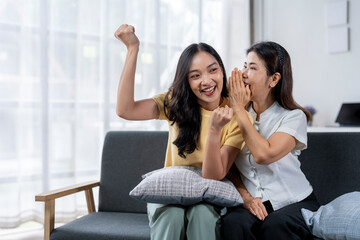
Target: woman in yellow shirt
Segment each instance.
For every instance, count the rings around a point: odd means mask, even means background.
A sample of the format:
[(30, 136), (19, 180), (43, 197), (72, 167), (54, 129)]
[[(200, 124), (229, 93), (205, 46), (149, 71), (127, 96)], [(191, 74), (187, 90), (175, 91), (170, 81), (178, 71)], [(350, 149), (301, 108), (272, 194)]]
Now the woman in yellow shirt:
[[(179, 60), (174, 80), (167, 93), (161, 94), (152, 98), (134, 101), (134, 82), (137, 57), (140, 45), (133, 26), (125, 24), (120, 26), (114, 35), (127, 46), (127, 54), (119, 84), (116, 109), (118, 116), (130, 120), (140, 120), (157, 119), (169, 121), (169, 137), (165, 162), (165, 167), (177, 165), (193, 166), (202, 168), (202, 177), (219, 180), (224, 178), (243, 144), (243, 139), (229, 103), (227, 85), (226, 74), (221, 58), (211, 46), (203, 43), (190, 45), (182, 53)], [(220, 218), (220, 211), (218, 207), (203, 203), (191, 206), (179, 206), (148, 203), (148, 215), (152, 239), (216, 239), (219, 229), (217, 223)]]

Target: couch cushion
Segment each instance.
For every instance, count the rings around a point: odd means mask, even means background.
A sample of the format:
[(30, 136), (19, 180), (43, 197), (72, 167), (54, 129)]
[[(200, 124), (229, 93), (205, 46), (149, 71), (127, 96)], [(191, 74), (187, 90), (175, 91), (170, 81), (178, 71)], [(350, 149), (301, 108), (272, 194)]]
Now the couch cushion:
[(144, 175), (144, 179), (130, 192), (130, 196), (143, 201), (153, 203), (171, 204), (190, 205), (198, 203), (203, 201), (224, 207), (230, 207), (237, 206), (243, 203), (243, 201), (239, 193), (233, 184), (229, 180), (225, 179), (221, 181), (202, 178), (201, 168), (186, 166), (172, 166), (153, 171)]
[(119, 131), (108, 133), (105, 138), (102, 157), (99, 196), (99, 211), (107, 211), (130, 212), (146, 213), (146, 204), (135, 200), (129, 196), (129, 192), (140, 182), (143, 174), (156, 169), (162, 168), (164, 165), (168, 134), (167, 132), (153, 131), (144, 131), (132, 132)]
[(326, 239), (336, 239), (340, 240), (353, 239), (360, 239), (360, 192), (351, 192), (343, 195), (339, 197), (327, 204), (320, 207), (317, 211), (313, 212), (309, 210), (305, 209), (301, 210), (306, 223), (313, 235)]
[(100, 240), (137, 239), (150, 239), (150, 229), (148, 225), (148, 219), (146, 214), (141, 214), (105, 212), (94, 212), (55, 229), (54, 230), (51, 235), (51, 240), (75, 239), (78, 240)]

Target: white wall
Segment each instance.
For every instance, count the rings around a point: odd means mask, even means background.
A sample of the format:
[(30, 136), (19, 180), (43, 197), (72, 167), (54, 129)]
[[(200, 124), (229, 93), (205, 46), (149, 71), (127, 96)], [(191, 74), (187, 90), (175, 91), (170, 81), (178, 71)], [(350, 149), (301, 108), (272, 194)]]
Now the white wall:
[(229, 20), (228, 28), (223, 28), (228, 30), (228, 44), (229, 48), (228, 49), (229, 53), (226, 57), (227, 63), (225, 63), (226, 68), (228, 77), (231, 75), (231, 71), (236, 67), (241, 69), (244, 61), (246, 50), (250, 45), (250, 17), (249, 13), (250, 11), (249, 0), (230, 0), (229, 12), (227, 13)]
[(255, 41), (266, 40), (276, 41), (288, 50), (292, 60), (294, 83), (294, 97), (297, 102), (302, 105), (312, 105), (318, 110), (314, 118), (313, 126), (320, 126), (333, 125), (342, 102), (360, 102), (360, 0), (348, 0), (349, 14), (348, 25), (350, 29), (350, 52), (332, 54), (328, 53), (327, 48), (326, 3), (335, 0), (255, 0)]
[(226, 71), (228, 78), (230, 75), (232, 70), (236, 67), (241, 68), (245, 57), (246, 50), (250, 45), (250, 11), (249, 0), (229, 0), (224, 2), (223, 25), (222, 31), (219, 33), (214, 46), (219, 53), (223, 60)]

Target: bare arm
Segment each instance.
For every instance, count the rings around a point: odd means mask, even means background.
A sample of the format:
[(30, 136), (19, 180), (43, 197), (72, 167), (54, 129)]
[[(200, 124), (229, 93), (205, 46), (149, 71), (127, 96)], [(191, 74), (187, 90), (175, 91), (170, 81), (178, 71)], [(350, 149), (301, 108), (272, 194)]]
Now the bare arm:
[(228, 173), (227, 177), (235, 186), (238, 191), (242, 197), (244, 201), (243, 207), (259, 218), (260, 220), (264, 220), (265, 218), (268, 214), (265, 207), (260, 198), (254, 198), (247, 190), (240, 178), (239, 173), (236, 167), (233, 165)]
[(139, 50), (139, 41), (135, 33), (134, 27), (126, 24), (123, 24), (118, 28), (114, 34), (116, 38), (120, 40), (124, 43), (127, 48), (127, 54), (125, 62), (118, 87), (116, 111), (117, 115), (125, 119), (132, 120), (143, 120), (159, 118), (158, 117), (160, 113), (154, 100), (150, 99), (146, 99), (138, 101), (134, 101), (134, 86), (136, 66), (137, 58)]
[(270, 164), (280, 159), (291, 151), (296, 146), (296, 139), (292, 136), (286, 133), (279, 132), (274, 134), (268, 139), (263, 138), (256, 130), (248, 118), (245, 108), (246, 104), (249, 102), (250, 96), (250, 91), (248, 86), (245, 87), (242, 80), (241, 71), (233, 71), (229, 81), (229, 92), (231, 105), (234, 111), (235, 116), (244, 138), (247, 146), (254, 157), (256, 163), (261, 164)]
[(223, 127), (232, 119), (233, 113), (232, 109), (227, 106), (223, 108), (218, 108), (213, 111), (210, 118), (209, 129), (204, 158), (202, 169), (202, 174), (204, 178), (220, 180), (224, 178), (234, 161), (239, 151), (237, 148), (230, 146), (225, 145), (221, 147), (221, 132)]

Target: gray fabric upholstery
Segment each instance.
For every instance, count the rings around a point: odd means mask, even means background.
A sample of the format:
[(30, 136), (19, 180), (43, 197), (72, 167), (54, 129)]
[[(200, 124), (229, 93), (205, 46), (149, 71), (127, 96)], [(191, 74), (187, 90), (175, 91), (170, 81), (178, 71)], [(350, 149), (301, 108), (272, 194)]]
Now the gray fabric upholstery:
[(84, 216), (60, 227), (54, 230), (51, 235), (51, 240), (62, 240), (66, 239), (81, 240), (117, 240), (124, 239), (128, 240), (137, 239), (150, 239), (150, 229), (148, 225), (147, 214), (126, 213), (112, 212), (96, 212)]
[(360, 190), (360, 133), (343, 132), (323, 133), (310, 132), (308, 135), (308, 149), (303, 151), (299, 158), (302, 164), (302, 169), (305, 174), (312, 185), (315, 193), (321, 205), (328, 203), (344, 193)]
[(129, 197), (129, 192), (142, 180), (141, 175), (164, 166), (168, 132), (109, 132), (105, 138), (102, 159), (99, 198), (99, 211), (109, 211), (146, 213), (146, 204)]
[[(51, 240), (66, 239), (86, 240), (119, 239), (150, 239), (150, 232), (147, 219), (145, 203), (139, 201), (129, 197), (129, 192), (142, 180), (141, 175), (156, 169), (163, 167), (167, 142), (168, 133), (155, 131), (139, 132), (129, 132), (119, 131), (117, 132), (109, 132), (105, 138), (102, 159), (99, 198), (99, 212), (87, 215), (54, 230), (51, 236)], [(308, 149), (302, 152), (300, 159), (303, 171), (313, 186), (316, 195), (321, 204), (325, 204), (345, 193), (360, 190), (360, 132), (356, 133), (308, 133)]]

